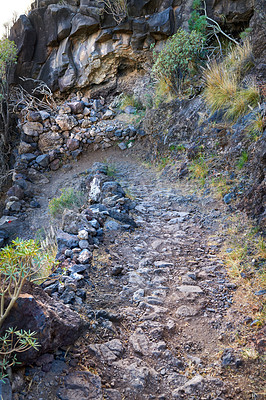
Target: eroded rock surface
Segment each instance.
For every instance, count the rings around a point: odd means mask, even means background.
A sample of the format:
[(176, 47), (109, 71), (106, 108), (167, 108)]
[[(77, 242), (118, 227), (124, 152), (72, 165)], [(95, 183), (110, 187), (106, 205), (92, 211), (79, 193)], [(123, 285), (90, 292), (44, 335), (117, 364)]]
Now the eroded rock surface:
[[(192, 1), (165, 1), (161, 0), (151, 1), (138, 1), (132, 0), (128, 2), (127, 13), (119, 20), (114, 19), (109, 9), (107, 13), (102, 2), (84, 0), (80, 1), (67, 0), (62, 3), (58, 0), (51, 0), (33, 3), (31, 12), (26, 16), (21, 16), (12, 28), (11, 33), (11, 39), (15, 41), (19, 50), (19, 59), (17, 69), (17, 76), (33, 76), (46, 82), (52, 89), (67, 92), (74, 88), (92, 88), (97, 91), (102, 90), (109, 91), (115, 89), (118, 81), (126, 81), (126, 77), (135, 79), (131, 72), (138, 69), (147, 70), (147, 62), (151, 58), (150, 46), (160, 47), (167, 37), (176, 32), (179, 27), (187, 27), (188, 21), (192, 8)], [(242, 31), (244, 26), (248, 26), (250, 20), (254, 13), (254, 3), (249, 0), (235, 1), (221, 1), (207, 1), (208, 15), (218, 21), (222, 26), (226, 23), (226, 28), (234, 32)], [(262, 41), (262, 27), (256, 36)]]

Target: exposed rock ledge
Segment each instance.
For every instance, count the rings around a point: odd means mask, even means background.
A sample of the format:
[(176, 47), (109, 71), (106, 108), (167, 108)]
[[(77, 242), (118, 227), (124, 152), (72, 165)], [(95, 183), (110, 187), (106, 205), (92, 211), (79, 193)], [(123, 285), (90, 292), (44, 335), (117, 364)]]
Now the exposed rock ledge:
[[(16, 76), (28, 76), (40, 79), (46, 82), (54, 91), (67, 92), (74, 88), (92, 88), (96, 85), (100, 85), (106, 90), (112, 90), (126, 76), (134, 71), (147, 69), (151, 53), (149, 48), (153, 44), (159, 48), (166, 38), (174, 33), (180, 27), (186, 27), (191, 10), (192, 0), (157, 0), (153, 1), (139, 0), (128, 0), (128, 16), (118, 25), (110, 14), (106, 13), (102, 2), (87, 0), (68, 0), (63, 2), (58, 0), (41, 0), (32, 4), (32, 10), (27, 16), (22, 15), (12, 28), (10, 38), (16, 42), (19, 50), (19, 57)], [(254, 10), (253, 1), (245, 0), (238, 2), (230, 2), (209, 0), (207, 5), (209, 14), (218, 20), (221, 15), (225, 16), (229, 28), (234, 31), (247, 26)]]

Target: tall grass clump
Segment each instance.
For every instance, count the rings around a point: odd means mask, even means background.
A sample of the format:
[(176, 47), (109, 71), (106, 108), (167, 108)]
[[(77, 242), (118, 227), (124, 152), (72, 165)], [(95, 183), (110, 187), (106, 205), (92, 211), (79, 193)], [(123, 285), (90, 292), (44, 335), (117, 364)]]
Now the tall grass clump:
[(206, 102), (213, 112), (220, 110), (225, 111), (225, 117), (229, 120), (235, 121), (240, 117), (244, 116), (247, 112), (255, 108), (260, 103), (260, 94), (259, 89), (254, 81), (244, 84), (243, 81), (243, 77), (253, 65), (253, 61), (250, 42), (246, 41), (243, 45), (236, 45), (228, 54), (224, 61), (219, 63), (215, 60), (207, 66), (204, 72), (205, 86), (204, 96)]
[(263, 294), (266, 288), (266, 275), (265, 271), (266, 251), (265, 237), (258, 233), (245, 217), (233, 216), (230, 221), (230, 228), (225, 233), (226, 237), (224, 249), (221, 254), (229, 275), (233, 281), (237, 283), (238, 289), (235, 294), (234, 305), (242, 311), (246, 309), (255, 322), (252, 326), (263, 326), (266, 320), (265, 309), (265, 301), (263, 298)]
[(85, 199), (83, 193), (79, 191), (76, 191), (72, 188), (67, 188), (69, 189), (64, 188), (63, 190), (62, 188), (62, 194), (58, 197), (54, 198), (49, 202), (49, 206), (48, 206), (50, 214), (54, 217), (58, 217), (62, 215), (65, 209), (76, 209), (80, 207), (84, 204)]
[(216, 60), (211, 64), (209, 64), (205, 70), (204, 75), (206, 86), (204, 94), (205, 99), (207, 103), (211, 108), (212, 112), (222, 109), (231, 102), (232, 98), (234, 98), (236, 94), (237, 90), (237, 80), (235, 76), (231, 77), (223, 63), (219, 64)]
[(189, 165), (189, 169), (190, 173), (192, 179), (196, 179), (202, 186), (204, 186), (206, 177), (207, 177), (209, 170), (208, 164), (203, 155), (200, 155), (200, 157), (192, 161), (193, 162)]

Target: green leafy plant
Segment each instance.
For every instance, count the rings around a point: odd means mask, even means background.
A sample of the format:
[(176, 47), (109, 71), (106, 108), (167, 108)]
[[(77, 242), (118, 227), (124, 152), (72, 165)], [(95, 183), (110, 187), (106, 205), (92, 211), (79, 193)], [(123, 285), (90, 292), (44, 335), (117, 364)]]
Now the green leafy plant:
[[(218, 22), (208, 16), (207, 11), (206, 2), (201, 0), (194, 0), (192, 4), (192, 11), (188, 22), (190, 31), (194, 31), (199, 32), (204, 35), (209, 44), (214, 37), (216, 39), (221, 55), (223, 54), (221, 40), (220, 42), (219, 35), (220, 35), (237, 45), (238, 43), (236, 40), (222, 30), (222, 29)], [(210, 51), (210, 46), (208, 46), (208, 47)], [(216, 50), (214, 47), (214, 51)]]
[(119, 107), (122, 109), (126, 108), (127, 106), (131, 106), (137, 108), (135, 109), (139, 110), (143, 109), (143, 106), (139, 100), (134, 97), (136, 96), (127, 93), (123, 93), (123, 94), (121, 97)]
[(239, 170), (243, 168), (244, 164), (248, 161), (248, 153), (245, 151), (244, 150), (241, 154), (241, 156), (239, 158), (237, 165), (237, 167)]
[(207, 176), (209, 171), (207, 162), (202, 154), (198, 158), (192, 161), (188, 168), (191, 174), (191, 177), (194, 179), (198, 180), (202, 186), (205, 184), (205, 179)]
[(39, 345), (35, 336), (37, 334), (34, 332), (23, 330), (17, 330), (13, 328), (9, 328), (0, 339), (0, 381), (4, 382), (4, 379), (8, 377), (7, 370), (11, 367), (15, 365), (20, 364), (17, 360), (17, 354), (24, 352), (30, 349), (38, 350)]
[(207, 25), (207, 20), (205, 15), (201, 15), (200, 12), (202, 1), (200, 0), (194, 0), (192, 4), (192, 11), (189, 18), (188, 23), (190, 31), (196, 30), (194, 31), (200, 32), (204, 34), (206, 33)]
[(113, 175), (114, 177), (117, 172), (116, 166), (114, 164), (110, 164), (108, 165), (107, 176), (113, 177)]
[(186, 150), (184, 145), (183, 144), (175, 145), (173, 144), (169, 146), (169, 150), (175, 152), (173, 151), (178, 152), (184, 152)]
[(173, 36), (168, 39), (164, 47), (159, 54), (154, 50), (154, 56), (155, 62), (152, 69), (153, 73), (158, 80), (164, 80), (175, 94), (179, 94), (186, 77), (194, 75), (202, 61), (204, 53), (204, 44), (205, 38), (201, 33), (194, 31), (189, 33), (180, 28)]
[(49, 254), (43, 251), (38, 243), (33, 240), (24, 240), (16, 238), (11, 244), (3, 248), (0, 252), (0, 276), (1, 280), (0, 293), (0, 329), (10, 312), (21, 292), (26, 281), (39, 282), (48, 277), (43, 275), (43, 268), (49, 264), (49, 272), (54, 265), (54, 259), (50, 258)]
[(81, 207), (84, 203), (84, 195), (81, 191), (76, 191), (72, 188), (67, 188), (69, 189), (64, 188), (63, 190), (62, 188), (62, 194), (58, 197), (54, 198), (50, 201), (48, 206), (50, 214), (54, 217), (60, 217), (63, 213), (65, 209), (75, 209)]

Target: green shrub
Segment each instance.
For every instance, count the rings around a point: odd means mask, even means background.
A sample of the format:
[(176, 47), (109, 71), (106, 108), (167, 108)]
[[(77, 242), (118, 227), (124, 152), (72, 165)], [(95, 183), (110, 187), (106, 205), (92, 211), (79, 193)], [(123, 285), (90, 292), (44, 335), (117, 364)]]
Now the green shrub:
[(199, 158), (196, 159), (192, 161), (188, 168), (191, 174), (192, 179), (194, 179), (198, 180), (201, 185), (204, 186), (205, 182), (205, 178), (207, 177), (208, 173), (209, 170), (208, 165), (203, 155), (200, 155)]
[[(17, 238), (9, 245), (3, 248), (0, 252), (0, 278), (1, 282), (0, 289), (0, 329), (19, 296), (26, 281), (37, 282), (41, 283), (50, 273), (56, 264), (54, 256), (43, 246), (43, 247), (33, 240), (22, 240)], [(7, 369), (18, 363), (16, 358), (16, 354), (29, 350), (31, 348), (38, 349), (38, 343), (35, 337), (35, 332), (23, 330), (18, 330), (10, 327), (0, 338), (0, 380), (4, 380), (7, 375)]]
[(179, 94), (181, 90), (186, 77), (190, 76), (191, 77), (195, 74), (202, 61), (204, 53), (204, 44), (205, 38), (201, 33), (194, 31), (190, 33), (187, 32), (182, 29), (179, 29), (176, 34), (168, 39), (164, 47), (159, 54), (154, 50), (154, 56), (155, 62), (152, 69), (153, 73), (158, 80), (164, 80), (173, 91), (174, 93)]
[(10, 312), (20, 294), (23, 287), (26, 281), (40, 281), (46, 278), (47, 274), (43, 271), (51, 271), (51, 270), (55, 264), (54, 260), (47, 252), (42, 250), (39, 244), (33, 240), (22, 240), (17, 238), (16, 240), (13, 240), (11, 244), (3, 248), (0, 252), (0, 276), (1, 280), (0, 293), (0, 328)]
[(262, 134), (266, 127), (266, 118), (265, 113), (260, 110), (254, 114), (246, 129), (247, 134), (254, 140), (256, 141)]
[(241, 156), (240, 156), (238, 161), (237, 166), (238, 169), (242, 169), (244, 165), (248, 160), (248, 153), (245, 151), (244, 150), (241, 154)]
[(65, 209), (75, 209), (81, 207), (84, 203), (84, 195), (81, 191), (76, 191), (72, 188), (64, 189), (66, 188), (62, 189), (62, 194), (58, 197), (54, 198), (49, 202), (49, 206), (48, 206), (50, 214), (54, 217), (58, 217), (61, 216)]
[(192, 11), (189, 18), (188, 23), (190, 31), (195, 31), (200, 32), (204, 34), (206, 33), (207, 25), (207, 20), (205, 15), (200, 15), (200, 10), (202, 2), (201, 0), (194, 0), (192, 4)]
[(131, 106), (136, 108), (138, 110), (144, 109), (142, 104), (139, 100), (134, 97), (136, 96), (127, 93), (123, 93), (122, 97), (121, 95), (120, 103), (119, 107), (122, 109), (126, 108), (127, 106)]
[(7, 369), (15, 365), (20, 364), (17, 360), (16, 354), (19, 353), (24, 352), (30, 349), (38, 350), (39, 345), (35, 337), (36, 333), (34, 332), (22, 330), (16, 330), (13, 328), (9, 328), (4, 335), (0, 337), (0, 382), (5, 380), (8, 376)]
[[(219, 51), (222, 56), (223, 52), (222, 43), (219, 37), (222, 36), (226, 40), (238, 44), (236, 40), (223, 31), (221, 27), (217, 21), (208, 16), (207, 12), (207, 8), (205, 0), (194, 0), (192, 4), (192, 11), (189, 18), (188, 23), (190, 31), (194, 31), (199, 32), (205, 37), (208, 44), (208, 51), (214, 53)], [(216, 40), (218, 46), (212, 46)]]

